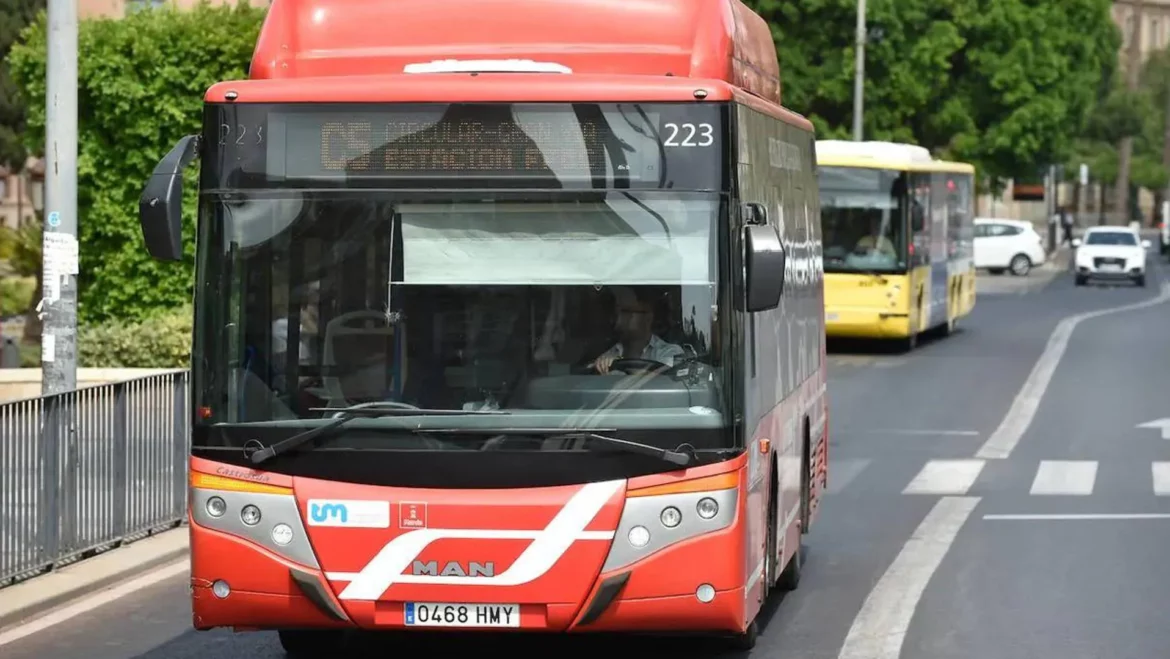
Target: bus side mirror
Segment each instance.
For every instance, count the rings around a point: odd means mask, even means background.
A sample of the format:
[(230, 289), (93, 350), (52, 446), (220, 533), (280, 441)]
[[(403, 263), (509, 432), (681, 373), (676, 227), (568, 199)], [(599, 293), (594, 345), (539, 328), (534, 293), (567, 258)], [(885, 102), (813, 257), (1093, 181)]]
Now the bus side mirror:
[(744, 272), (744, 295), (747, 312), (757, 312), (776, 308), (779, 304), (784, 286), (786, 256), (783, 246), (775, 229), (767, 225), (751, 225), (744, 228), (745, 265)]
[(182, 138), (160, 161), (147, 182), (139, 201), (139, 219), (145, 243), (149, 252), (155, 259), (167, 261), (179, 261), (182, 257), (181, 230), (182, 200), (182, 178), (184, 169), (193, 161), (199, 150), (200, 142), (198, 135), (189, 135)]

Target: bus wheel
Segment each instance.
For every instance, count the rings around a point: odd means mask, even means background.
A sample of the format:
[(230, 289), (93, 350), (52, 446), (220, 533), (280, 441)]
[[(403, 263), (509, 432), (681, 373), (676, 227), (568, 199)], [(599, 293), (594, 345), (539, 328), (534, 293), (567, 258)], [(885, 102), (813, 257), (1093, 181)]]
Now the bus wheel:
[(759, 626), (757, 620), (753, 620), (744, 632), (733, 636), (728, 639), (727, 646), (731, 651), (744, 652), (752, 650), (755, 646), (758, 640)]
[(918, 335), (916, 331), (912, 330), (910, 335), (904, 338), (899, 341), (901, 347), (903, 351), (908, 352), (913, 350), (917, 347)]
[(278, 633), (281, 645), (287, 656), (296, 659), (307, 659), (331, 656), (336, 652), (343, 639), (343, 633), (332, 630), (280, 630)]
[[(798, 588), (801, 576), (804, 556), (803, 530), (807, 528), (810, 504), (809, 471), (809, 448), (807, 437), (806, 439), (801, 462), (802, 471), (800, 509), (800, 515), (802, 532), (798, 537), (794, 554), (779, 576), (777, 587), (783, 591), (792, 591)], [(787, 529), (781, 531), (787, 533)]]

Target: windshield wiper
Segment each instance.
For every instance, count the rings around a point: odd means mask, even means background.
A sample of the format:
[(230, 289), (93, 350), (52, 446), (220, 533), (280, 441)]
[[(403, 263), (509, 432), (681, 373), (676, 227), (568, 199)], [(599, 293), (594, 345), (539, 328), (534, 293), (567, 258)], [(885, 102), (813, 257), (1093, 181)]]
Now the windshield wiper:
[[(642, 443), (631, 441), (587, 431), (573, 431), (549, 436), (545, 439), (575, 439), (579, 438), (593, 440), (602, 445), (633, 453), (656, 457), (676, 465), (685, 466), (690, 464), (696, 459), (692, 448), (689, 452), (665, 449)], [(682, 445), (690, 449), (689, 445)], [(587, 442), (585, 446), (590, 446)]]
[(502, 410), (486, 411), (472, 411), (417, 408), (404, 403), (390, 402), (370, 402), (342, 408), (310, 408), (315, 411), (331, 411), (336, 412), (335, 416), (327, 423), (293, 435), (272, 445), (254, 450), (248, 457), (253, 464), (259, 464), (287, 452), (298, 448), (342, 426), (353, 419), (373, 417), (398, 416), (495, 415), (510, 413)]
[[(545, 439), (553, 440), (566, 439), (590, 439), (602, 445), (624, 451), (659, 458), (684, 467), (698, 460), (689, 444), (681, 445), (674, 450), (665, 449), (647, 444), (625, 440), (601, 434), (597, 431), (614, 433), (615, 429), (604, 428), (572, 430), (566, 431), (562, 428), (444, 428), (442, 429), (416, 429), (415, 432), (427, 434), (489, 434), (497, 436), (504, 435), (543, 435)], [(686, 451), (678, 450), (686, 447)]]

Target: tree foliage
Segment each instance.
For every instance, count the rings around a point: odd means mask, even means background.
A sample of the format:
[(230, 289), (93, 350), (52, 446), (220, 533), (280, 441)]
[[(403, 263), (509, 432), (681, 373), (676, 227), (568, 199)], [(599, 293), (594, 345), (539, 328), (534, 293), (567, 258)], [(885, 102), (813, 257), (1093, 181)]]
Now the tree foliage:
[[(868, 2), (864, 126), (866, 138), (916, 142), (942, 156), (975, 162), (982, 173), (1002, 178), (1034, 174), (1041, 166), (1066, 157), (1101, 89), (1115, 70), (1120, 34), (1110, 17), (1110, 0), (1063, 0), (1057, 3), (1020, 0), (872, 0)], [(854, 71), (856, 0), (748, 0), (772, 25), (780, 59), (785, 105), (810, 116), (822, 137), (846, 137), (851, 133)]]
[(46, 5), (45, 0), (0, 0), (0, 163), (16, 170), (22, 168), (27, 153), (22, 138), (25, 127), (26, 103), (10, 73), (9, 56), (10, 50), (22, 31)]
[[(219, 80), (245, 78), (264, 10), (246, 6), (203, 5), (187, 11), (159, 9), (134, 13), (122, 19), (82, 21), (79, 36), (79, 119), (78, 222), (80, 234), (79, 320), (143, 318), (154, 310), (177, 307), (191, 300), (197, 165), (186, 172), (184, 227), (185, 260), (183, 267), (153, 261), (146, 252), (137, 219), (137, 200), (156, 163), (184, 135), (200, 131), (203, 96), (207, 88)], [(46, 28), (43, 14), (25, 32), (23, 42), (13, 48), (10, 63), (15, 79), (29, 101), (27, 145), (37, 151), (44, 149)]]

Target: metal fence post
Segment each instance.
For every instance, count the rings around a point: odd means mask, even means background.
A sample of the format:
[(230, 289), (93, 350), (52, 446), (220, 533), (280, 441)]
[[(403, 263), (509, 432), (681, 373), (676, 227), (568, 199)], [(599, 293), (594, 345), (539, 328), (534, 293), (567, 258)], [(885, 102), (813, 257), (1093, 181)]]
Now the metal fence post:
[(38, 466), (42, 471), (42, 495), (45, 509), (38, 511), (41, 516), (41, 540), (39, 548), (43, 553), (40, 559), (44, 562), (54, 561), (61, 554), (60, 531), (61, 517), (59, 503), (60, 476), (61, 472), (59, 454), (59, 394), (43, 398), (41, 435), (40, 440), (40, 462)]
[(121, 542), (127, 532), (127, 521), (129, 505), (127, 482), (127, 462), (129, 458), (128, 445), (128, 436), (129, 428), (126, 383), (116, 383), (114, 390), (113, 429), (113, 454), (112, 459), (114, 468), (113, 525), (114, 532)]
[(173, 391), (172, 418), (172, 461), (173, 513), (181, 520), (185, 515), (187, 508), (187, 460), (189, 441), (187, 421), (187, 402), (189, 377), (188, 372), (171, 375)]
[(81, 539), (78, 498), (79, 498), (78, 477), (79, 470), (76, 431), (76, 418), (78, 393), (74, 390), (59, 396), (58, 420), (59, 428), (59, 449), (62, 453), (62, 479), (61, 498), (59, 509), (62, 514), (62, 535), (67, 550), (74, 550), (79, 547)]

